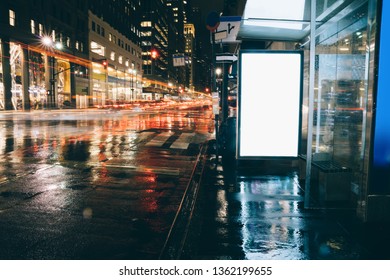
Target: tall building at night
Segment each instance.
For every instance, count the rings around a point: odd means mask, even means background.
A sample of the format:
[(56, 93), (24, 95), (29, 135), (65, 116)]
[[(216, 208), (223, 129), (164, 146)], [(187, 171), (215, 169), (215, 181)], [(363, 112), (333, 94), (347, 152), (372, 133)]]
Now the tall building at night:
[(206, 24), (204, 20), (203, 21), (205, 15), (199, 7), (193, 6), (189, 15), (189, 22), (193, 23), (196, 31), (195, 42), (193, 57), (194, 85), (196, 91), (204, 92), (206, 88), (210, 88), (211, 82), (211, 49), (210, 32), (206, 28)]
[(133, 0), (131, 1), (119, 0), (101, 1), (89, 1), (89, 47), (90, 45), (89, 59), (91, 62), (91, 72), (89, 82), (89, 92), (90, 96), (89, 105), (98, 106), (102, 106), (117, 103), (122, 104), (145, 98), (142, 94), (142, 55), (140, 31), (139, 25), (141, 8), (140, 1)]
[(169, 62), (170, 68), (176, 78), (176, 82), (178, 87), (182, 87), (184, 92), (187, 84), (188, 84), (186, 74), (186, 66), (182, 66), (176, 67), (173, 66), (173, 55), (185, 55), (185, 43), (184, 26), (187, 22), (187, 1), (183, 0), (167, 0), (168, 11), (171, 15), (169, 18), (169, 26), (171, 27), (169, 30), (169, 41), (168, 45), (169, 49)]
[(146, 1), (132, 0), (89, 0), (88, 8), (94, 14), (109, 24), (112, 28), (116, 29), (119, 33), (123, 34), (128, 40), (132, 41), (135, 45), (140, 45), (140, 33), (139, 24), (141, 16), (141, 1), (143, 6)]
[(142, 1), (140, 29), (141, 29), (141, 41), (143, 64), (144, 78), (145, 76), (144, 93), (151, 93), (151, 98), (158, 99), (162, 97), (166, 93), (170, 93), (176, 95), (185, 88), (186, 81), (186, 72), (184, 67), (175, 67), (173, 64), (173, 56), (177, 54), (185, 54), (185, 48), (184, 25), (187, 21), (187, 1), (180, 0), (169, 0), (165, 1), (153, 0)]
[(142, 2), (141, 9), (140, 30), (143, 65), (143, 73), (145, 78), (147, 79), (144, 85), (144, 92), (149, 93), (157, 98), (162, 97), (164, 91), (166, 87), (166, 83), (168, 79), (168, 25), (168, 15), (166, 7), (162, 0), (146, 0)]
[(185, 53), (186, 61), (185, 70), (186, 78), (186, 82), (185, 86), (191, 91), (195, 90), (194, 89), (194, 67), (195, 67), (193, 62), (194, 60), (195, 46), (195, 28), (194, 24), (190, 23), (186, 23), (184, 26), (185, 44)]

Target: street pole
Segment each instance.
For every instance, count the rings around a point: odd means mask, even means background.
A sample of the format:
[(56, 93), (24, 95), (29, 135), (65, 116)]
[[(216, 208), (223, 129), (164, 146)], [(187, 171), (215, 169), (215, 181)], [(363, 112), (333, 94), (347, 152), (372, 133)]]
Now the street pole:
[(50, 92), (48, 106), (49, 109), (54, 108), (54, 104), (55, 100), (54, 96), (55, 94), (55, 60), (54, 56), (51, 56), (51, 76), (50, 83), (51, 87)]
[(222, 76), (223, 74), (223, 79), (221, 89), (222, 94), (221, 95), (222, 103), (221, 101), (222, 113), (222, 121), (223, 125), (226, 125), (226, 121), (228, 117), (229, 110), (228, 101), (228, 71), (229, 67), (228, 63), (224, 63), (223, 66), (223, 71)]
[[(213, 80), (212, 87), (212, 91), (214, 94), (217, 90), (217, 84), (216, 77), (217, 79), (216, 72), (216, 65), (215, 46), (215, 34), (212, 30), (210, 33), (212, 38), (212, 49), (211, 47), (212, 55), (212, 82)], [(215, 114), (215, 125), (216, 145), (216, 164), (218, 164), (219, 160), (219, 114)]]
[(134, 71), (132, 68), (131, 73), (131, 100), (134, 101)]

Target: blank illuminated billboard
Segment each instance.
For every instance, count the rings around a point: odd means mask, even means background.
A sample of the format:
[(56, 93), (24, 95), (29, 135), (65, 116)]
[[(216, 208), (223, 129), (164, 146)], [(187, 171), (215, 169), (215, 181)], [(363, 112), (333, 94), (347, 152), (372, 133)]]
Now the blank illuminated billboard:
[(240, 55), (240, 85), (239, 106), (238, 157), (242, 158), (249, 157), (298, 157), (299, 147), (301, 124), (302, 68), (302, 52), (266, 51), (262, 52), (248, 51), (242, 51)]

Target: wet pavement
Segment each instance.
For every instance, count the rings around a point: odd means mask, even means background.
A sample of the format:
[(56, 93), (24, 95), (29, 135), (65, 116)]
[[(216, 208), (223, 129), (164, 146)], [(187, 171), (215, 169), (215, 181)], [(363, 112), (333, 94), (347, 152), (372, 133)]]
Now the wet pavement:
[(206, 140), (212, 137), (210, 111), (185, 109), (181, 111), (141, 112), (99, 110), (77, 111), (58, 111), (0, 114), (0, 259), (45, 259), (158, 259), (163, 246), (189, 181), (201, 147)]
[(390, 224), (364, 224), (357, 220), (353, 209), (345, 208), (334, 208), (330, 209), (320, 208), (305, 209), (303, 205), (304, 193), (302, 187), (305, 183), (299, 180), (295, 162), (277, 162), (257, 161), (237, 164), (235, 161), (221, 160), (216, 164), (215, 155), (213, 151), (207, 156), (198, 203), (193, 230), (199, 232), (193, 235), (186, 253), (181, 256), (185, 259), (216, 260), (355, 260), (390, 259), (390, 246), (388, 240), (390, 233)]
[(4, 114), (0, 118), (0, 259), (184, 259), (213, 260), (328, 260), (390, 259), (390, 226), (386, 224), (363, 224), (357, 220), (353, 208), (315, 208), (307, 209), (303, 208), (304, 182), (300, 181), (296, 162), (254, 161), (237, 164), (234, 160), (216, 159), (213, 137), (213, 121), (208, 110), (183, 110), (174, 112), (140, 113), (101, 111), (81, 112), (35, 112), (31, 114)]

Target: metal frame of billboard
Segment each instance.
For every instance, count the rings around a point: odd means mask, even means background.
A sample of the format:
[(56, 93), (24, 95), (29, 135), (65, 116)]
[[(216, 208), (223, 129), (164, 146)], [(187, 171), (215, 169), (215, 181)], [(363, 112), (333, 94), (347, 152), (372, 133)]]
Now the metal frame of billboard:
[[(241, 50), (239, 57), (239, 85), (238, 104), (237, 149), (236, 157), (240, 160), (251, 159), (280, 159), (297, 158), (300, 152), (302, 121), (303, 72), (303, 51)], [(264, 63), (269, 62), (272, 69), (268, 69), (263, 65), (254, 65), (256, 61)], [(265, 104), (257, 104), (261, 100), (266, 101)], [(260, 148), (255, 145), (265, 145)], [(277, 82), (273, 86), (272, 81)], [(291, 82), (291, 89), (288, 87)], [(288, 143), (294, 146), (285, 145)], [(287, 124), (290, 119), (291, 124)]]

